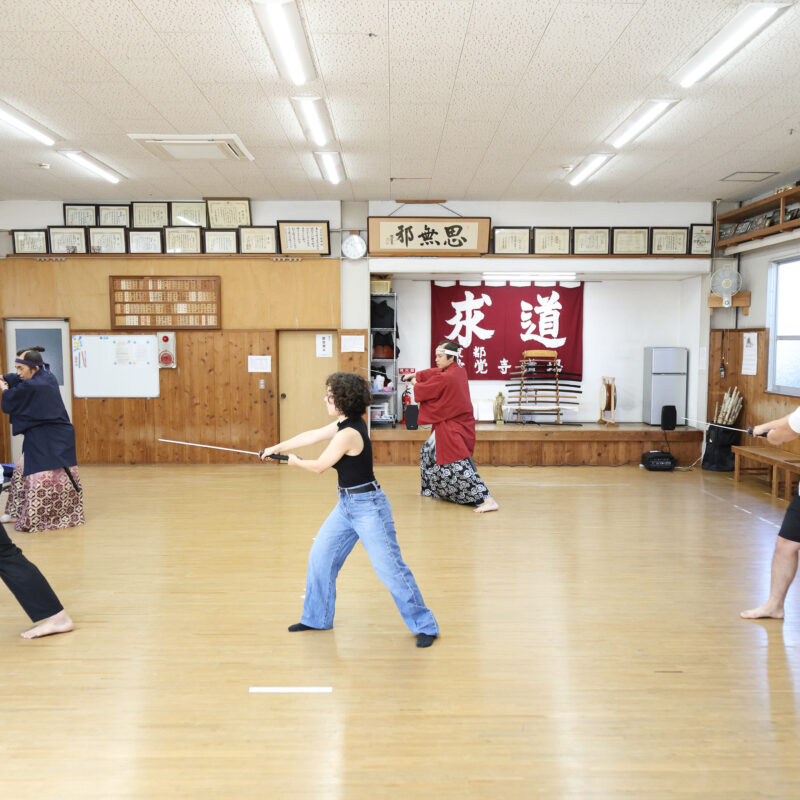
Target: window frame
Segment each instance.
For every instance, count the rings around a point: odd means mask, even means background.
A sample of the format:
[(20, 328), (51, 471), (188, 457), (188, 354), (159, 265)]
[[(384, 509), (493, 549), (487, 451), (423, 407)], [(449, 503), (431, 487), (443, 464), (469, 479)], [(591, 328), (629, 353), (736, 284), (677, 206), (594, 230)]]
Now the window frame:
[(778, 336), (778, 311), (779, 271), (781, 267), (787, 264), (795, 263), (800, 271), (800, 253), (793, 256), (774, 261), (770, 265), (768, 276), (767, 293), (767, 326), (769, 339), (768, 358), (768, 374), (766, 392), (771, 393), (796, 397), (800, 397), (800, 386), (785, 386), (776, 383), (776, 366), (777, 346), (780, 341), (800, 341), (800, 335)]

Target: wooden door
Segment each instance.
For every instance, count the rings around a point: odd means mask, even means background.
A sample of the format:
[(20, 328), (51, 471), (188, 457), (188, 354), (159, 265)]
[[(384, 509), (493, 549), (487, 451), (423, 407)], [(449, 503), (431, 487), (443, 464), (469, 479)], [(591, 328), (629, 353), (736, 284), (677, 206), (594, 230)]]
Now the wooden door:
[[(303, 431), (322, 426), (332, 421), (326, 410), (324, 401), (325, 393), (325, 378), (338, 369), (338, 337), (336, 332), (326, 331), (281, 331), (278, 335), (278, 372), (280, 440), (284, 441)], [(317, 335), (325, 334), (332, 337), (330, 357), (317, 357)], [(306, 458), (314, 458), (322, 452), (326, 444), (297, 449), (297, 454)]]

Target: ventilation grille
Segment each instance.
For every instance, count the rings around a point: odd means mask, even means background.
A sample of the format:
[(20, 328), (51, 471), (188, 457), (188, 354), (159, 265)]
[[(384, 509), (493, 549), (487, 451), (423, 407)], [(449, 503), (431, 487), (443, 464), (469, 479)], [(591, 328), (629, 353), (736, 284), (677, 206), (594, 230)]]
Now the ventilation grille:
[(254, 160), (252, 154), (246, 149), (237, 135), (233, 134), (184, 135), (176, 134), (128, 134), (128, 136), (161, 160), (191, 160), (214, 161), (226, 160), (233, 161)]

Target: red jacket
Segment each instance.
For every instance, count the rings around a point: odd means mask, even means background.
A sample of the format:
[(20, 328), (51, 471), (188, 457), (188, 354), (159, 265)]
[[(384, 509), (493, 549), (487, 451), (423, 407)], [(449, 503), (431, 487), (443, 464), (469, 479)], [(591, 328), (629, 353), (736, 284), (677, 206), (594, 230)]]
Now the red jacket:
[(417, 372), (414, 396), (420, 407), (419, 414), (419, 424), (432, 424), (436, 442), (436, 462), (440, 465), (452, 463), (473, 456), (475, 441), (475, 428), (472, 404), (470, 398), (466, 371), (454, 362), (443, 370), (437, 367)]

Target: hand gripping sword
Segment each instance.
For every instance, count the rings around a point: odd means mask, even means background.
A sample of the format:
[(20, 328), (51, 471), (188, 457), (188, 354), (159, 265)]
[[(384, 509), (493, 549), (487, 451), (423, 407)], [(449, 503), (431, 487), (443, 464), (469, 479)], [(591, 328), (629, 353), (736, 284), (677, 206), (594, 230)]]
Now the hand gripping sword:
[[(211, 449), (255, 455), (261, 458), (263, 453), (263, 449), (259, 451), (248, 451), (237, 449), (186, 442), (159, 438), (158, 441), (167, 443), (171, 443), (181, 445), (199, 447), (207, 449)], [(281, 454), (270, 454), (268, 458), (280, 461), (289, 461), (289, 456)]]

